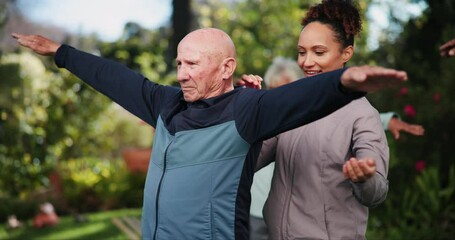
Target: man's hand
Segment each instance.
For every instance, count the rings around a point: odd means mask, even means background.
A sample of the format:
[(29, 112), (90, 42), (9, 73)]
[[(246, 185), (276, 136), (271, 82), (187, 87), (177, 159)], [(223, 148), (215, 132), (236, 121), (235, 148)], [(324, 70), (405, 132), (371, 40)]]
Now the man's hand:
[(440, 50), (440, 55), (443, 57), (451, 57), (455, 56), (455, 39), (452, 39), (441, 46), (439, 50)]
[(251, 88), (260, 89), (262, 88), (262, 84), (261, 86), (263, 80), (260, 76), (256, 75), (250, 74), (249, 75), (243, 74), (241, 79), (238, 79), (236, 82), (236, 86), (243, 86)]
[(353, 182), (363, 182), (372, 177), (376, 172), (376, 162), (371, 158), (367, 158), (359, 160), (356, 159), (356, 158), (352, 158), (346, 162), (343, 166), (343, 173), (346, 178), (351, 180)]
[(57, 49), (62, 45), (55, 42), (40, 35), (24, 35), (16, 33), (11, 33), (12, 37), (16, 39), (19, 44), (25, 47), (29, 48), (35, 52), (41, 55), (50, 56), (54, 56), (57, 50)]
[(350, 67), (342, 74), (341, 79), (341, 84), (349, 90), (354, 91), (373, 92), (387, 87), (391, 87), (399, 84), (407, 80), (407, 73), (404, 71), (399, 71), (394, 69), (390, 69), (381, 67), (365, 66), (360, 66), (358, 67)]
[(402, 121), (399, 119), (395, 117), (393, 117), (389, 122), (388, 127), (389, 131), (393, 134), (395, 139), (399, 139), (400, 134), (400, 130), (411, 134), (416, 136), (420, 136), (424, 135), (424, 128), (420, 125), (412, 124)]

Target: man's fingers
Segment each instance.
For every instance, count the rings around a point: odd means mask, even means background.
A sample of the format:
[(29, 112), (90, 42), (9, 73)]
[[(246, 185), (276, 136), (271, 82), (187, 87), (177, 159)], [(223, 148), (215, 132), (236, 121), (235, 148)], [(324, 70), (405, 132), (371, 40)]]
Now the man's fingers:
[(16, 33), (12, 33), (11, 36), (16, 39), (19, 44), (25, 47), (29, 48), (35, 52), (41, 55), (51, 56), (55, 55), (57, 49), (62, 45), (55, 42), (40, 35), (24, 35)]
[(32, 35), (24, 35), (16, 33), (11, 33), (12, 37), (16, 39), (19, 44), (26, 47), (29, 47), (36, 42), (36, 41)]
[(383, 69), (385, 70), (376, 71), (369, 73), (367, 73), (367, 77), (377, 81), (379, 82), (383, 82), (388, 85), (392, 84), (393, 85), (399, 84), (407, 80), (407, 73), (404, 71), (399, 71), (391, 69)]
[(390, 78), (396, 78), (402, 80), (406, 80), (407, 78), (407, 73), (404, 71), (380, 67), (362, 66), (364, 67), (360, 67), (359, 72), (363, 72), (367, 77), (377, 78), (375, 77)]
[(343, 74), (341, 78), (341, 82), (343, 86), (349, 89), (357, 91), (373, 92), (382, 89), (386, 87), (391, 87), (399, 84), (407, 80), (407, 73), (404, 71), (380, 67), (364, 66), (359, 67), (352, 67), (347, 69)]

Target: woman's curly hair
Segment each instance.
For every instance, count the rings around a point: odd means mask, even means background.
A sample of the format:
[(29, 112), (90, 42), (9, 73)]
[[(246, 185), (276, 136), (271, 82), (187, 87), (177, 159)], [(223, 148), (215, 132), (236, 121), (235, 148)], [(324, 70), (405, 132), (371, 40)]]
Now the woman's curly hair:
[(305, 17), (302, 19), (301, 24), (303, 27), (312, 22), (318, 22), (329, 25), (334, 32), (337, 40), (341, 43), (344, 48), (354, 44), (354, 37), (359, 34), (362, 29), (362, 25), (359, 8), (350, 0), (323, 0), (321, 3), (310, 7)]

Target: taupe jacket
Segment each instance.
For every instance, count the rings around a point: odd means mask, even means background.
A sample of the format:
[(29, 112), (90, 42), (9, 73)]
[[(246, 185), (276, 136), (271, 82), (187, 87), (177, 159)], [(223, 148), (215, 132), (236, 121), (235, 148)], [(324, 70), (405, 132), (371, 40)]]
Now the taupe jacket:
[[(272, 183), (271, 191), (264, 207), (264, 217), (268, 227), (271, 239), (364, 239), (366, 230), (368, 215), (368, 208), (376, 205), (385, 200), (388, 189), (387, 173), (389, 156), (389, 151), (385, 134), (377, 110), (370, 105), (365, 97), (354, 101), (324, 118), (296, 129), (281, 134), (264, 142), (259, 159), (258, 166), (263, 166), (270, 162), (275, 160), (275, 170)], [(354, 183), (346, 179), (343, 174), (342, 169), (344, 162), (354, 156), (358, 159), (369, 156), (376, 160), (377, 173), (371, 178), (363, 183)]]

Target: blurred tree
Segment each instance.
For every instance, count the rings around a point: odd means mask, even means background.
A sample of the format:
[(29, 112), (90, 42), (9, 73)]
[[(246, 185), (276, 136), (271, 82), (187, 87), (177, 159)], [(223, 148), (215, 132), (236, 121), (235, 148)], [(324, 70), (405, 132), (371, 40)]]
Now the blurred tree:
[(207, 5), (196, 6), (195, 11), (198, 17), (198, 22), (200, 27), (215, 27), (225, 30), (231, 37), (236, 45), (238, 58), (236, 73), (239, 75), (245, 73), (249, 73), (262, 75), (267, 67), (275, 56), (289, 56), (296, 57), (296, 45), (301, 28), (300, 29), (299, 20), (303, 16), (305, 5), (300, 4), (299, 1), (247, 0), (249, 1), (239, 1), (235, 4), (230, 4), (218, 1), (207, 1)]
[[(236, 74), (240, 75), (245, 73), (249, 73), (263, 75), (266, 69), (275, 57), (282, 56), (297, 58), (297, 44), (301, 29), (300, 22), (308, 7), (321, 1), (318, 0), (304, 1), (287, 0), (283, 1), (267, 0), (250, 0), (231, 2), (233, 1), (223, 1), (207, 0), (202, 3), (194, 6), (193, 9), (197, 18), (199, 27), (216, 27), (224, 30), (232, 37), (237, 49), (237, 65)], [(368, 31), (368, 24), (365, 14), (370, 0), (359, 2), (359, 6), (362, 11), (364, 20), (363, 28), (364, 30), (356, 41), (356, 54), (351, 64), (358, 64), (367, 62), (367, 55), (369, 52), (366, 46), (367, 35)]]
[[(124, 33), (122, 38), (115, 42), (99, 42), (100, 55), (106, 58), (111, 59), (124, 64), (128, 67), (142, 74), (149, 79), (155, 82), (167, 85), (176, 85), (175, 68), (171, 71), (168, 70), (168, 65), (165, 60), (166, 52), (169, 47), (168, 39), (171, 34), (169, 27), (164, 27), (154, 30), (148, 30), (135, 23), (127, 23), (124, 29)], [(174, 67), (174, 63), (170, 63)]]
[[(417, 238), (425, 239), (424, 235), (436, 239), (455, 235), (455, 200), (453, 182), (453, 177), (454, 159), (451, 155), (455, 138), (455, 129), (452, 124), (455, 120), (453, 113), (455, 109), (453, 92), (455, 91), (455, 70), (453, 66), (455, 59), (442, 59), (439, 55), (438, 47), (449, 39), (455, 38), (455, 5), (453, 1), (427, 0), (414, 2), (424, 2), (428, 7), (421, 16), (406, 22), (402, 32), (390, 42), (384, 41), (381, 46), (374, 54), (374, 59), (381, 65), (399, 69), (405, 69), (408, 73), (409, 83), (401, 88), (370, 96), (373, 102), (379, 109), (401, 109), (400, 113), (404, 120), (421, 123), (426, 128), (425, 137), (419, 138), (403, 135), (394, 145), (391, 152), (391, 163), (389, 173), (390, 186), (389, 197), (386, 201), (386, 205), (373, 211), (373, 215), (379, 215), (375, 222), (382, 224), (383, 229), (389, 229), (385, 238), (390, 238), (392, 233), (397, 234), (401, 231), (402, 235), (392, 235), (398, 238)], [(424, 194), (416, 198), (417, 203), (406, 209), (407, 212), (397, 210), (396, 206), (403, 203), (403, 192), (409, 192), (408, 200), (419, 194), (416, 190), (417, 181), (408, 181), (417, 178), (426, 168), (437, 169), (436, 181), (426, 183), (428, 189), (442, 189), (434, 194), (428, 193), (428, 197), (436, 198), (430, 202), (436, 210), (431, 212), (422, 212)], [(396, 216), (384, 215), (393, 206)], [(415, 230), (412, 234), (408, 233), (411, 228)], [(425, 177), (418, 181), (425, 181)], [(405, 214), (411, 212), (415, 214)]]
[(172, 30), (173, 28), (171, 40), (169, 46), (168, 52), (170, 52), (167, 59), (168, 67), (171, 67), (167, 70), (173, 70), (170, 68), (174, 65), (172, 63), (177, 55), (177, 48), (178, 44), (183, 38), (187, 34), (192, 30), (192, 23), (193, 17), (191, 5), (191, 0), (173, 0), (172, 3), (173, 3), (172, 22)]
[(11, 53), (3, 55), (0, 59), (0, 74), (2, 81), (2, 93), (0, 115), (2, 122), (2, 129), (0, 137), (0, 188), (2, 192), (15, 196), (48, 184), (47, 174), (55, 165), (58, 160), (65, 159), (70, 156), (77, 157), (86, 154), (92, 154), (102, 149), (103, 140), (97, 137), (97, 127), (93, 121), (107, 107), (108, 101), (100, 96), (73, 76), (66, 72), (58, 74), (55, 68), (51, 71), (47, 70), (39, 57), (26, 52), (19, 54)]

